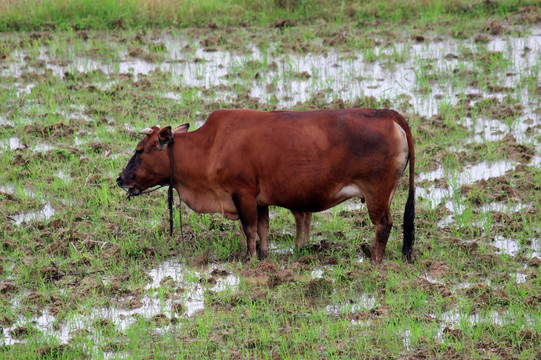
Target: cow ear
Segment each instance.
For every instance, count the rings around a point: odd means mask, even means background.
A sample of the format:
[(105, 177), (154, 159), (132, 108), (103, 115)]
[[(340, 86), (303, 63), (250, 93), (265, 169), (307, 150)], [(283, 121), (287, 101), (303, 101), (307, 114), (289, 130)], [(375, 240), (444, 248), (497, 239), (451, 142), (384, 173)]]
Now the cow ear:
[(189, 123), (186, 123), (176, 127), (173, 131), (173, 133), (184, 133), (188, 131), (189, 127)]
[(169, 143), (172, 139), (173, 135), (170, 126), (167, 126), (162, 129), (159, 130), (158, 137), (159, 141), (161, 144), (165, 144)]

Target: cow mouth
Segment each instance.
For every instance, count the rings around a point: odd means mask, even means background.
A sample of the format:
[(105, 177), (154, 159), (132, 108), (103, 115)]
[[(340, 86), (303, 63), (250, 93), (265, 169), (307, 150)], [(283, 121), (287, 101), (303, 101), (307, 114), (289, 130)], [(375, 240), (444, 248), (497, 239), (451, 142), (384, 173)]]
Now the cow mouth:
[(127, 188), (128, 197), (127, 195), (128, 201), (132, 197), (140, 195), (142, 192), (138, 188), (134, 187), (129, 187), (131, 188)]
[(122, 180), (121, 176), (120, 174), (116, 180), (118, 186), (127, 192), (127, 197), (129, 201), (131, 197), (140, 195), (142, 192), (142, 191), (134, 186), (131, 186), (131, 187), (124, 184)]
[(142, 194), (142, 191), (139, 189), (135, 187), (130, 187), (123, 185), (120, 183), (118, 183), (118, 186), (127, 192), (127, 198), (129, 201), (131, 197), (137, 196)]

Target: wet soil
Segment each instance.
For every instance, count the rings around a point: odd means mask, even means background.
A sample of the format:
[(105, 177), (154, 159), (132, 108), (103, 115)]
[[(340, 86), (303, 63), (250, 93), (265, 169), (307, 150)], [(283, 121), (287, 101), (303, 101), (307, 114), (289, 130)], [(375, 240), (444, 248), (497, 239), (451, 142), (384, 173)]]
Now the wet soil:
[[(23, 145), (12, 149), (1, 148), (10, 165), (1, 181), (16, 188), (0, 188), (2, 239), (0, 257), (0, 296), (7, 311), (0, 319), (5, 340), (23, 343), (45, 329), (21, 322), (21, 314), (51, 314), (46, 326), (69, 327), (66, 313), (90, 314), (81, 301), (93, 297), (100, 299), (94, 311), (111, 310), (111, 316), (98, 317), (95, 324), (72, 330), (64, 341), (90, 337), (93, 329), (114, 327), (122, 334), (128, 321), (146, 318), (157, 328), (189, 326), (210, 312), (218, 316), (238, 310), (251, 331), (261, 325), (252, 319), (249, 306), (261, 306), (271, 314), (292, 313), (291, 318), (280, 324), (285, 332), (300, 326), (297, 319), (344, 301), (361, 302), (363, 293), (374, 298), (374, 303), (332, 317), (372, 322), (367, 338), (378, 339), (376, 331), (391, 316), (402, 311), (418, 323), (438, 322), (449, 347), (442, 354), (439, 340), (420, 339), (412, 349), (404, 344), (403, 358), (462, 358), (454, 343), (461, 342), (489, 357), (513, 358), (513, 353), (540, 345), (539, 329), (519, 329), (520, 345), (505, 339), (506, 323), (470, 320), (471, 325), (499, 335), (472, 341), (471, 330), (441, 316), (429, 317), (428, 312), (452, 311), (465, 302), (472, 316), (495, 310), (503, 314), (517, 303), (529, 312), (539, 304), (539, 177), (539, 86), (527, 86), (510, 73), (531, 70), (536, 59), (525, 46), (539, 45), (535, 36), (524, 37), (508, 23), (488, 21), (476, 35), (457, 31), (455, 38), (467, 38), (463, 42), (420, 32), (412, 34), (380, 29), (369, 32), (351, 25), (338, 30), (321, 23), (313, 40), (302, 37), (300, 26), (285, 19), (276, 21), (267, 39), (242, 28), (187, 29), (178, 40), (167, 32), (106, 34), (81, 31), (73, 35), (84, 41), (104, 41), (113, 56), (98, 47), (85, 47), (75, 59), (55, 52), (53, 35), (47, 32), (28, 34), (42, 49), (38, 55), (18, 40), (0, 49), (2, 86), (7, 83), (17, 93), (3, 106), (0, 121), (13, 123), (0, 131), (1, 140), (14, 137)], [(167, 236), (167, 214), (163, 194), (127, 203), (113, 183), (117, 173), (131, 153), (137, 138), (136, 129), (150, 122), (189, 122), (200, 125), (212, 110), (225, 107), (261, 109), (332, 109), (350, 107), (389, 107), (404, 111), (415, 133), (418, 158), (418, 189), (429, 188), (418, 197), (417, 220), (418, 238), (414, 264), (403, 263), (400, 256), (400, 222), (404, 199), (399, 198), (408, 181), (401, 182), (393, 212), (395, 224), (384, 263), (376, 268), (369, 263), (374, 233), (365, 208), (340, 208), (334, 213), (316, 214), (312, 243), (299, 251), (271, 251), (270, 259), (241, 265), (244, 249), (238, 240), (237, 226), (217, 216), (192, 217), (184, 225), (184, 238)], [(507, 36), (517, 37), (508, 46), (522, 58), (515, 67), (500, 69), (503, 76), (484, 80), (475, 74), (508, 60), (508, 52), (501, 47)], [(288, 213), (271, 224), (271, 241), (292, 249), (292, 235), (284, 235), (280, 228), (295, 229)], [(390, 58), (390, 43), (417, 49), (422, 56), (427, 48), (442, 59), (410, 61), (411, 54)], [(486, 159), (510, 161), (509, 169), (493, 174), (481, 167)], [(42, 210), (49, 203), (55, 212), (49, 217), (28, 217), (18, 225), (13, 217)], [(70, 345), (48, 345), (38, 348), (43, 356), (61, 356)], [(454, 181), (453, 175), (469, 169), (490, 174), (480, 178), (473, 173), (473, 181)], [(422, 307), (405, 299), (405, 308), (397, 308), (392, 296), (411, 299), (421, 291), (424, 295)], [(252, 333), (244, 345), (251, 349), (275, 348), (265, 343)], [(215, 324), (211, 335), (224, 344), (234, 336)], [(539, 11), (514, 13), (512, 21), (530, 23)], [(67, 166), (72, 185), (57, 185), (60, 166)], [(516, 251), (502, 251), (499, 236), (516, 241)], [(105, 344), (104, 351), (121, 352), (123, 340)], [(467, 79), (467, 89), (457, 89), (447, 77)], [(423, 83), (410, 73), (426, 68), (428, 84)], [(55, 89), (54, 102), (80, 106), (49, 106), (53, 97), (47, 88)], [(335, 215), (341, 219), (339, 229), (327, 227)], [(449, 191), (434, 204), (427, 202), (442, 190)], [(283, 309), (289, 303), (298, 303), (302, 310)], [(378, 55), (370, 59), (362, 50), (373, 49)], [(109, 56), (119, 61), (115, 66), (101, 60)], [(158, 267), (165, 275), (158, 280), (152, 271)], [(505, 203), (507, 207), (490, 208), (492, 203)], [(196, 280), (182, 277), (194, 271)], [(513, 89), (524, 86), (523, 97)], [(422, 176), (441, 169), (436, 177)], [(181, 254), (182, 261), (166, 263)], [(440, 71), (450, 65), (450, 74)], [(437, 224), (450, 215), (451, 221)], [(187, 337), (198, 337), (196, 330)]]

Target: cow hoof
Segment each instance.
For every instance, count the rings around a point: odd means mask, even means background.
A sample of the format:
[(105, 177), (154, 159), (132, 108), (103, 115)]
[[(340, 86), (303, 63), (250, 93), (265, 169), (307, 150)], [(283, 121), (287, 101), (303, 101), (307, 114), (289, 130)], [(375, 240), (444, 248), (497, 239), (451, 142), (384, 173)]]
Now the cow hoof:
[(245, 255), (242, 261), (245, 264), (252, 262), (255, 262), (257, 259), (258, 258), (254, 256), (254, 257), (249, 255)]
[(411, 252), (410, 254), (407, 254), (403, 255), (403, 259), (407, 262), (409, 263), (413, 263), (413, 260)]

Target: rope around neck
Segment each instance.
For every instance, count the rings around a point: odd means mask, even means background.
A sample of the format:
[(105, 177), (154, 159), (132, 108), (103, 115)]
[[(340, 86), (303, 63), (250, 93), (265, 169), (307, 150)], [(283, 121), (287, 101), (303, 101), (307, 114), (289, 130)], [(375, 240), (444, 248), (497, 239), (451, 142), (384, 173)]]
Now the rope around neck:
[[(174, 166), (173, 146), (174, 142), (174, 135), (173, 133), (171, 141), (169, 144), (170, 169), (170, 182), (168, 190), (168, 204), (169, 214), (170, 232), (170, 236), (172, 236), (173, 230), (173, 188)], [(180, 201), (179, 210), (179, 219), (181, 234), (181, 240), (185, 239), (184, 238), (183, 233), (182, 218), (181, 203)]]

